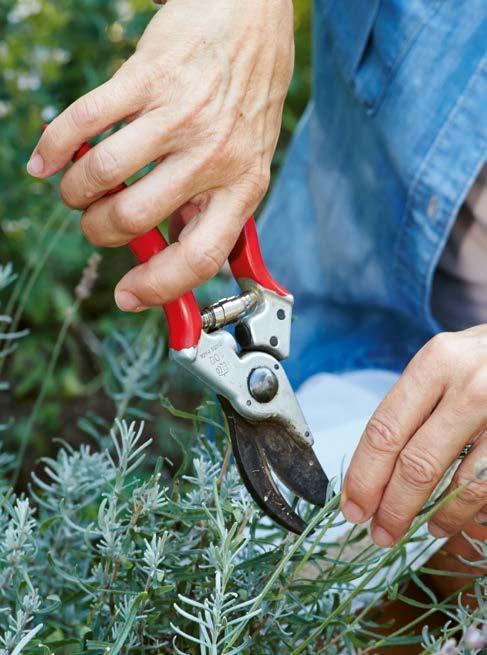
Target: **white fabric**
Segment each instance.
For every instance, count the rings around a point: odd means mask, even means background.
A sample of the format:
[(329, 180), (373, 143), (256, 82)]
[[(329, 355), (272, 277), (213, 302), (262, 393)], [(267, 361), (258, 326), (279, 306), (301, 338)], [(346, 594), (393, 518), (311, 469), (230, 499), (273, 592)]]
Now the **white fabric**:
[[(345, 472), (367, 422), (380, 402), (398, 378), (398, 375), (387, 371), (373, 370), (366, 370), (338, 375), (332, 374), (319, 374), (306, 381), (299, 390), (297, 396), (315, 439), (314, 450), (329, 478), (342, 476)], [(415, 570), (423, 565), (445, 540), (436, 540), (430, 537), (428, 547), (420, 556), (419, 554), (425, 547), (425, 542), (409, 544), (407, 548), (407, 559)], [(340, 526), (331, 528), (326, 535), (326, 541), (334, 541), (344, 537), (353, 524), (346, 523)], [(418, 534), (428, 534), (425, 525)]]

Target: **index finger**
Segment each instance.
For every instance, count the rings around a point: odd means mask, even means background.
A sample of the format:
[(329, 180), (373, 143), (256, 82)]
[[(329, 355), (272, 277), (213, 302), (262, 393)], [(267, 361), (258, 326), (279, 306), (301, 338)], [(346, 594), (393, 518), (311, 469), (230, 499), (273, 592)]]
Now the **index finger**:
[(355, 452), (344, 480), (342, 500), (342, 511), (346, 519), (355, 523), (366, 521), (376, 512), (387, 484), (393, 472), (396, 461), (403, 448), (418, 429), (431, 414), (444, 392), (444, 373), (435, 354), (439, 351), (437, 346), (439, 339), (435, 338), (412, 360), (399, 380), (379, 406), (368, 423)]
[(175, 300), (217, 274), (223, 265), (236, 241), (249, 215), (255, 207), (250, 207), (228, 189), (220, 189), (213, 193), (207, 207), (192, 219), (180, 233), (178, 241), (153, 257), (149, 261), (134, 268), (126, 274), (118, 284), (115, 291), (116, 302), (120, 309), (127, 311), (138, 311), (144, 308), (168, 303)]
[(58, 172), (70, 161), (73, 155), (86, 140), (101, 133), (114, 123), (131, 115), (140, 109), (142, 100), (136, 93), (130, 92), (130, 80), (126, 74), (119, 74), (103, 84), (78, 99), (51, 122), (43, 133), (29, 160), (27, 167), (28, 172), (35, 177), (46, 178)]

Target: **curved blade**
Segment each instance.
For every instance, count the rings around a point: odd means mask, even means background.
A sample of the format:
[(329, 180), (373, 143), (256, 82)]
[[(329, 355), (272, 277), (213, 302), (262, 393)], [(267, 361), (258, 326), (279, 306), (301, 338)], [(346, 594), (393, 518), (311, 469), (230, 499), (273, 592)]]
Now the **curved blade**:
[(277, 487), (271, 474), (258, 429), (238, 414), (226, 399), (219, 397), (222, 407), (227, 419), (231, 438), (234, 456), (241, 476), (248, 490), (255, 501), (267, 515), (286, 529), (298, 534), (302, 533), (306, 527), (306, 523), (296, 514)]
[(312, 504), (322, 507), (326, 504), (327, 493), (329, 481), (320, 464), (311, 446), (302, 446), (293, 439), (287, 435), (283, 427), (275, 423), (266, 423), (259, 432), (259, 440), (262, 444), (268, 461), (272, 469), (286, 487), (290, 489), (294, 494)]

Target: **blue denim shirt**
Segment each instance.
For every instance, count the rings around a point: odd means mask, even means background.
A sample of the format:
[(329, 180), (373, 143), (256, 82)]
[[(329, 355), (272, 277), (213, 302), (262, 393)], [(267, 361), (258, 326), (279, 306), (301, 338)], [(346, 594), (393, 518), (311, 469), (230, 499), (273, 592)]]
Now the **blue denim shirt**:
[(294, 386), (319, 371), (336, 372), (371, 367), (400, 371), (424, 342), (441, 329), (430, 312), (430, 295), (434, 271), (459, 208), (487, 156), (487, 1), (481, 0), (315, 0), (315, 24), (314, 98), (301, 122), (260, 224), (263, 250), (270, 270), (296, 297), (292, 355), (286, 367)]

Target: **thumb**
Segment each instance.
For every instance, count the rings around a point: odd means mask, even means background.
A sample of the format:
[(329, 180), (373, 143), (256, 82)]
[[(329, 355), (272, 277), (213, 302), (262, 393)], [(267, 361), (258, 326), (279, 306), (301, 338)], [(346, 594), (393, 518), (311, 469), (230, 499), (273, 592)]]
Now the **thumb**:
[(164, 304), (175, 300), (217, 274), (222, 267), (236, 242), (249, 214), (247, 206), (238, 195), (226, 188), (214, 192), (206, 208), (194, 217), (182, 230), (177, 241), (145, 263), (136, 267), (127, 273), (118, 284), (115, 290), (115, 300), (120, 309), (127, 311), (139, 311), (148, 307)]

